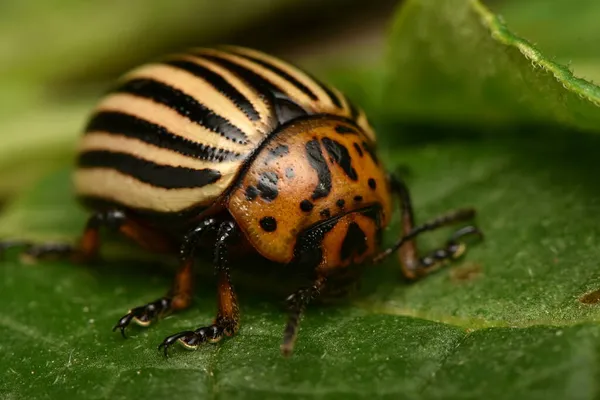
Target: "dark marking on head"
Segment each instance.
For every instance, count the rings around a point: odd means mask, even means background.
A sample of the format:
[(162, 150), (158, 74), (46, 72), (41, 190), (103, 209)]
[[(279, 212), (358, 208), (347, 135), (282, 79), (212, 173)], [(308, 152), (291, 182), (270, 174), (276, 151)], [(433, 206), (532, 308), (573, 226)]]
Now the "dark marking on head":
[(245, 196), (248, 201), (252, 201), (253, 200), (258, 196), (259, 192), (257, 188), (255, 186), (251, 185), (247, 187), (245, 191)]
[(269, 171), (268, 172), (264, 172), (260, 175), (257, 187), (261, 197), (262, 198), (267, 201), (272, 201), (277, 197), (278, 193), (278, 189), (277, 185), (278, 181), (278, 177), (276, 173)]
[(358, 143), (354, 142), (356, 143), (353, 143), (353, 145), (356, 151), (359, 155), (361, 157), (363, 157), (363, 153), (364, 154), (361, 148)]
[(377, 186), (375, 179), (371, 178), (368, 179), (368, 184), (371, 189), (375, 190)]
[(357, 195), (354, 197), (354, 201), (359, 202), (363, 201), (363, 196), (359, 195)]
[(331, 215), (331, 213), (329, 209), (327, 208), (325, 209), (324, 209), (320, 212), (320, 216), (324, 218), (329, 218)]
[(302, 211), (306, 212), (310, 212), (314, 208), (314, 204), (310, 201), (306, 199), (300, 202), (300, 207)]
[(291, 167), (287, 167), (285, 171), (285, 175), (288, 179), (292, 179), (295, 175), (294, 169)]
[(357, 131), (351, 128), (344, 125), (338, 125), (335, 127), (335, 131), (340, 134), (357, 134)]
[(381, 204), (377, 203), (363, 210), (359, 213), (364, 216), (371, 219), (375, 222), (376, 228), (376, 236), (375, 238), (378, 245), (382, 242), (383, 238), (382, 219), (382, 208)]
[(318, 183), (312, 194), (312, 199), (314, 200), (325, 197), (330, 193), (332, 185), (332, 180), (331, 173), (321, 150), (321, 147), (316, 139), (308, 141), (305, 146), (309, 163), (316, 172), (318, 176)]
[(364, 141), (363, 140), (362, 145), (364, 149), (369, 155), (372, 159), (375, 164), (378, 164), (379, 162), (378, 158), (375, 151), (374, 147), (368, 143)]
[(294, 257), (292, 264), (299, 267), (306, 271), (314, 271), (322, 260), (323, 256), (322, 243), (326, 233), (332, 230), (340, 219), (338, 218), (332, 218), (334, 219), (323, 220), (299, 233), (297, 237), (296, 245), (294, 249)]
[(275, 147), (270, 149), (269, 149), (268, 153), (265, 159), (265, 164), (269, 163), (275, 159), (284, 157), (285, 155), (289, 154), (289, 147), (284, 144), (280, 144)]
[(343, 208), (345, 205), (345, 200), (343, 199), (338, 199), (336, 202), (336, 204), (339, 208)]
[(358, 180), (358, 176), (356, 170), (352, 166), (352, 159), (349, 153), (347, 148), (338, 142), (329, 138), (325, 137), (321, 139), (326, 150), (334, 162), (338, 164), (349, 178), (354, 181)]
[(267, 232), (272, 232), (276, 230), (277, 228), (277, 222), (275, 218), (270, 216), (268, 216), (260, 219), (259, 223), (262, 229)]
[(356, 222), (350, 222), (346, 235), (343, 241), (341, 246), (340, 255), (343, 260), (349, 259), (353, 254), (362, 255), (368, 249), (367, 242), (367, 238), (364, 232)]

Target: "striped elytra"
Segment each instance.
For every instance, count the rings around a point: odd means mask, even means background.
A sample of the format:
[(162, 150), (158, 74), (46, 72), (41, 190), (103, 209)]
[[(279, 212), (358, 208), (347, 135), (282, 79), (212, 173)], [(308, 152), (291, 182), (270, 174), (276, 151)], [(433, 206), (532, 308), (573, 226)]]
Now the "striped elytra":
[(144, 65), (126, 74), (98, 104), (88, 123), (80, 143), (78, 166), (75, 175), (75, 186), (78, 195), (86, 201), (100, 201), (142, 212), (169, 214), (210, 207), (228, 190), (250, 156), (283, 125), (292, 123), (294, 119), (320, 115), (330, 115), (354, 122), (368, 143), (374, 142), (374, 135), (363, 112), (358, 109), (339, 91), (318, 81), (294, 66), (258, 51), (239, 47), (226, 46), (217, 48), (199, 48), (168, 56), (158, 61)]

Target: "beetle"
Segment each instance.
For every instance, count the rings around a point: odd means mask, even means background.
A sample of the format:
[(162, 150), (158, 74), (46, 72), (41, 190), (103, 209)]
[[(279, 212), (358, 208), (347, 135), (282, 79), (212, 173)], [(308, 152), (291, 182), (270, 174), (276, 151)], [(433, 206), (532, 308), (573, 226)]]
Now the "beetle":
[[(190, 349), (236, 334), (239, 328), (239, 308), (229, 269), (232, 252), (250, 251), (289, 270), (300, 271), (310, 283), (288, 296), (289, 314), (280, 351), (286, 356), (292, 353), (301, 317), (305, 307), (351, 266), (380, 261), (397, 251), (403, 276), (412, 280), (425, 276), (443, 263), (459, 257), (465, 251), (464, 237), (482, 234), (473, 224), (458, 229), (443, 246), (422, 257), (414, 239), (423, 232), (472, 219), (476, 213), (471, 207), (450, 212), (422, 225), (415, 224), (409, 190), (402, 180), (387, 172), (377, 155), (375, 134), (364, 113), (340, 92), (286, 62), (256, 50), (233, 46), (195, 48), (143, 65), (124, 75), (94, 109), (79, 144), (74, 181), (76, 195), (92, 213), (77, 245), (50, 243), (4, 242), (4, 248), (23, 244), (25, 253), (38, 259), (57, 254), (83, 263), (95, 259), (100, 247), (100, 227), (118, 232), (151, 251), (178, 255), (180, 267), (166, 296), (129, 310), (113, 328), (123, 333), (132, 322), (146, 327), (163, 315), (188, 308), (192, 303), (194, 263), (199, 247), (211, 248), (218, 285), (218, 310), (214, 323), (166, 337), (159, 347), (165, 352), (177, 342)], [(394, 198), (400, 203), (401, 236), (391, 247), (382, 249), (382, 233), (390, 223)]]

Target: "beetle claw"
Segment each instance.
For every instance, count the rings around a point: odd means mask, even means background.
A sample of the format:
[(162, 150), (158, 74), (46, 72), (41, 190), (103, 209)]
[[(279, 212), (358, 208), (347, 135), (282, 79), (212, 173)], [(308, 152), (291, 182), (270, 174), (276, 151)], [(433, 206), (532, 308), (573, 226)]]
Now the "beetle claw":
[(121, 334), (125, 339), (126, 337), (125, 330), (126, 328), (130, 323), (133, 318), (134, 317), (133, 312), (130, 311), (129, 313), (119, 319), (118, 323), (113, 327), (112, 331), (114, 332), (118, 329), (120, 329)]
[(191, 331), (185, 331), (166, 337), (160, 345), (159, 343), (158, 350), (163, 351), (165, 357), (168, 357), (168, 348), (178, 341), (186, 348), (191, 349), (199, 344), (196, 344), (195, 346), (187, 344), (190, 340), (193, 340), (197, 336), (195, 332)]

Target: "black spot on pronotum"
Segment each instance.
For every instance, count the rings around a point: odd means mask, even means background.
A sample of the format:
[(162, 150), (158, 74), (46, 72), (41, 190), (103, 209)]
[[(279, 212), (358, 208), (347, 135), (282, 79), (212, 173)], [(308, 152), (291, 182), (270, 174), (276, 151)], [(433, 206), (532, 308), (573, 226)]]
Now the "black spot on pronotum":
[(288, 179), (292, 179), (295, 175), (294, 169), (291, 167), (287, 167), (285, 171), (285, 175)]
[(356, 222), (352, 222), (349, 226), (345, 237), (342, 243), (340, 254), (342, 259), (346, 259), (350, 258), (353, 254), (360, 255), (364, 253), (368, 249), (367, 242), (367, 238), (365, 234), (360, 227)]
[(251, 185), (247, 187), (245, 191), (245, 196), (248, 201), (252, 201), (253, 200), (257, 197), (259, 193), (258, 189), (254, 186)]
[(356, 181), (358, 177), (356, 170), (352, 166), (352, 159), (346, 147), (338, 142), (326, 137), (322, 139), (322, 141), (324, 146), (329, 155), (332, 159), (332, 161), (336, 163), (341, 167), (344, 172), (351, 180)]
[(306, 143), (305, 147), (309, 163), (316, 172), (318, 177), (318, 183), (312, 194), (312, 199), (315, 200), (319, 198), (325, 197), (330, 193), (332, 185), (332, 179), (330, 170), (322, 153), (321, 148), (317, 140), (313, 139)]
[(360, 157), (363, 157), (363, 153), (364, 154), (361, 148), (358, 143), (353, 143), (353, 146), (358, 154), (359, 154)]
[(267, 232), (272, 232), (276, 230), (277, 228), (277, 222), (275, 218), (270, 216), (268, 216), (260, 219), (259, 223), (262, 229)]
[(326, 208), (327, 209), (323, 209), (320, 213), (320, 216), (324, 218), (328, 218), (332, 215), (331, 214), (330, 210)]
[(354, 201), (359, 202), (363, 201), (363, 196), (359, 195), (357, 195), (354, 197)]
[(357, 134), (357, 132), (353, 129), (349, 127), (342, 125), (338, 125), (335, 127), (335, 131), (340, 134)]
[(261, 197), (262, 198), (267, 201), (272, 201), (277, 197), (278, 193), (278, 189), (277, 185), (278, 181), (278, 177), (276, 173), (268, 171), (269, 172), (264, 172), (260, 175), (257, 187)]
[(343, 199), (338, 199), (336, 202), (336, 204), (339, 208), (343, 208), (345, 205), (345, 200)]
[(368, 179), (368, 184), (371, 189), (375, 190), (377, 185), (376, 186), (376, 182), (375, 179), (371, 178)]
[(289, 147), (284, 144), (280, 144), (275, 147), (270, 149), (265, 159), (265, 164), (267, 164), (273, 160), (279, 158), (283, 157), (288, 154), (289, 154)]
[(314, 207), (313, 203), (310, 201), (306, 199), (300, 202), (300, 209), (305, 212), (311, 212)]

